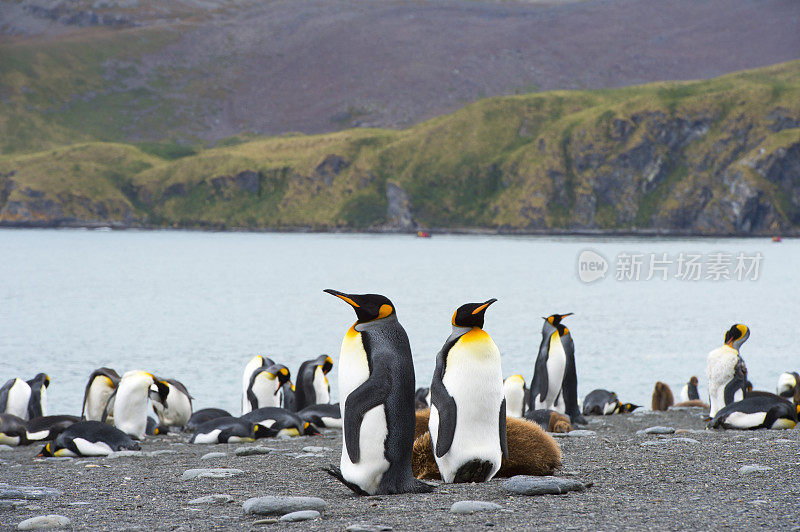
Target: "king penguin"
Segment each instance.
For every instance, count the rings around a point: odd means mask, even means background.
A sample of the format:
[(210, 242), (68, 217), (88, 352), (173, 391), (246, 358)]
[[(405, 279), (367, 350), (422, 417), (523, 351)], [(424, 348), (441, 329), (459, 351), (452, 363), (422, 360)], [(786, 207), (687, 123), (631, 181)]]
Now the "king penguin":
[(725, 333), (723, 345), (709, 353), (707, 359), (707, 372), (710, 400), (710, 406), (709, 417), (714, 418), (723, 407), (744, 398), (747, 379), (747, 369), (739, 351), (742, 344), (749, 338), (750, 333), (749, 328), (742, 324), (735, 324)]
[(275, 363), (272, 359), (260, 355), (256, 355), (247, 363), (243, 371), (242, 378), (242, 415), (252, 410), (249, 400), (247, 396), (247, 391), (253, 374), (257, 369), (274, 365)]
[(167, 428), (174, 427), (184, 428), (192, 416), (192, 397), (185, 386), (181, 382), (174, 379), (164, 379), (163, 381), (169, 389), (163, 404), (158, 401), (153, 401), (153, 408), (159, 419), (159, 426)]
[(26, 381), (31, 388), (31, 393), (28, 404), (28, 419), (32, 420), (38, 417), (42, 417), (47, 415), (47, 397), (46, 390), (50, 383), (50, 379), (48, 375), (44, 373), (38, 373), (33, 379)]
[(159, 402), (164, 403), (169, 393), (169, 386), (164, 382), (157, 379), (152, 374), (138, 370), (133, 370), (125, 373), (122, 377), (115, 393), (114, 402), (114, 426), (135, 439), (144, 440), (146, 433), (148, 403), (149, 399)]
[(763, 428), (770, 429), (792, 429), (797, 425), (799, 407), (784, 398), (770, 393), (764, 392), (756, 396), (750, 396), (721, 408), (708, 424), (708, 428), (738, 429), (751, 430)]
[(106, 412), (106, 418), (111, 422), (113, 415), (113, 404), (109, 404), (109, 400), (113, 396), (121, 378), (116, 371), (110, 368), (104, 367), (100, 367), (92, 372), (87, 382), (84, 395), (81, 417), (86, 420), (102, 421)]
[(779, 377), (777, 387), (777, 394), (791, 401), (796, 394), (796, 390), (800, 389), (800, 375), (796, 372), (784, 372)]
[(125, 450), (140, 450), (139, 445), (131, 437), (115, 427), (98, 421), (81, 421), (70, 426), (56, 437), (54, 441), (45, 445), (39, 456), (106, 456), (116, 451)]
[(280, 393), (283, 385), (289, 381), (290, 377), (290, 373), (286, 366), (279, 364), (274, 364), (268, 367), (261, 367), (256, 369), (252, 374), (246, 393), (248, 401), (248, 407), (243, 415), (257, 409), (265, 407), (280, 407), (282, 397)]
[(698, 400), (700, 399), (697, 387), (699, 383), (697, 376), (692, 376), (689, 381), (685, 384), (680, 393), (680, 401), (685, 402)]
[(31, 395), (31, 389), (29, 384), (25, 381), (19, 378), (11, 378), (0, 389), (0, 413), (4, 413), (11, 414), (18, 417), (23, 420), (28, 420), (28, 408)]
[(536, 363), (528, 401), (528, 408), (532, 410), (547, 409), (568, 415), (572, 423), (586, 424), (585, 418), (581, 415), (577, 397), (577, 378), (574, 354), (574, 344), (569, 329), (560, 322), (572, 313), (562, 314), (554, 314), (546, 318), (542, 330), (542, 338)]
[(504, 397), (500, 352), (491, 338), (483, 329), (485, 311), (497, 299), (491, 299), (482, 303), (471, 303), (460, 306), (454, 313), (451, 320), (452, 332), (438, 355), (431, 386), (431, 403), (429, 426), (436, 462), (444, 481), (448, 483), (483, 482), (491, 479), (498, 472), (503, 457), (509, 458), (506, 440), (506, 402)]
[(308, 406), (316, 404), (325, 404), (330, 402), (330, 386), (326, 376), (333, 366), (333, 361), (330, 356), (323, 354), (313, 360), (304, 361), (299, 368), (296, 380), (295, 403), (297, 409), (300, 410)]
[(343, 423), (343, 444), (340, 469), (332, 465), (326, 471), (359, 495), (394, 494), (410, 492), (423, 493), (432, 491), (433, 487), (414, 478), (411, 467), (411, 462), (415, 423), (414, 402), (415, 380), (413, 363), (408, 336), (399, 322), (392, 302), (384, 296), (375, 294), (354, 295), (327, 289), (326, 292), (343, 300), (354, 309), (358, 320), (347, 332), (342, 342), (338, 371)]
[(524, 417), (528, 390), (525, 385), (525, 381), (522, 375), (516, 374), (505, 379), (503, 383), (503, 388), (504, 396), (506, 401), (507, 413), (508, 417)]

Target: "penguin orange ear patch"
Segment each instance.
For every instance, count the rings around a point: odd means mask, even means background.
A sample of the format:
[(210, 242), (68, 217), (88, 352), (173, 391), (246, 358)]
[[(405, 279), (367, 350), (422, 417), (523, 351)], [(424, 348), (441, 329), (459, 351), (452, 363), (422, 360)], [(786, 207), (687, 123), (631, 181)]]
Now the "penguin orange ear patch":
[(379, 310), (378, 317), (378, 319), (383, 318), (384, 318), (390, 315), (393, 311), (394, 310), (392, 306), (386, 304), (382, 304)]

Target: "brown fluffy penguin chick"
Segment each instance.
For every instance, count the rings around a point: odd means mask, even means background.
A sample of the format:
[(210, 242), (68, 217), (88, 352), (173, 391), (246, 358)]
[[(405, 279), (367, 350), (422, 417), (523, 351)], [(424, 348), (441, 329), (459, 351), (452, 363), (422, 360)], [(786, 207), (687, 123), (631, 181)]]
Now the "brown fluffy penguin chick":
[(552, 412), (549, 419), (548, 428), (548, 432), (557, 433), (566, 433), (571, 432), (573, 428), (568, 417), (557, 412)]
[(425, 433), (429, 431), (429, 421), (430, 411), (429, 407), (424, 409), (416, 410), (415, 413), (416, 418), (415, 425), (415, 429), (414, 438), (415, 440)]
[(666, 411), (669, 407), (674, 405), (674, 397), (669, 386), (665, 383), (660, 381), (656, 382), (654, 391), (652, 397), (651, 406), (651, 410), (656, 411)]
[(678, 403), (671, 406), (680, 407), (702, 407), (706, 409), (710, 409), (710, 406), (701, 400), (691, 400), (684, 402)]
[[(556, 441), (535, 423), (519, 418), (508, 417), (507, 422), (507, 440), (509, 459), (503, 458), (500, 468), (495, 477), (510, 477), (516, 475), (529, 475), (542, 476), (554, 474), (555, 470), (561, 467), (561, 451)], [(412, 452), (412, 472), (417, 479), (442, 479), (434, 458), (432, 442), (430, 432), (426, 432), (415, 440)]]

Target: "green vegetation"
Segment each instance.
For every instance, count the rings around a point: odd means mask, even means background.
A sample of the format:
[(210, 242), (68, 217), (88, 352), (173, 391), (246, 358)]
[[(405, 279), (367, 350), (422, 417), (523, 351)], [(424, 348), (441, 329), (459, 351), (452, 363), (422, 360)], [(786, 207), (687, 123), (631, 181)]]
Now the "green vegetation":
[[(354, 129), (326, 135), (287, 135), (263, 139), (246, 133), (222, 140), (213, 148), (171, 140), (170, 123), (181, 120), (179, 112), (144, 88), (101, 93), (87, 101), (73, 95), (102, 90), (102, 76), (130, 76), (129, 64), (89, 69), (87, 57), (100, 62), (111, 52), (86, 48), (80, 43), (65, 43), (64, 64), (23, 48), (0, 58), (0, 84), (11, 100), (0, 109), (0, 205), (0, 221), (8, 223), (77, 220), (168, 226), (280, 228), (300, 227), (365, 229), (386, 224), (386, 184), (390, 179), (407, 193), (414, 219), (427, 227), (521, 229), (656, 229), (732, 233), (745, 226), (761, 232), (797, 230), (800, 223), (800, 203), (795, 192), (799, 176), (774, 177), (800, 154), (800, 60), (699, 82), (661, 83), (613, 90), (536, 93), (481, 100), (450, 115), (438, 117), (405, 130)], [(151, 119), (126, 120), (126, 107), (146, 105), (152, 108), (151, 118), (161, 115), (159, 141), (124, 143), (127, 133)], [(154, 39), (146, 42), (131, 31), (131, 45), (154, 46)], [(83, 58), (72, 61), (68, 55), (79, 52)], [(100, 105), (103, 112), (90, 113), (93, 105)]]

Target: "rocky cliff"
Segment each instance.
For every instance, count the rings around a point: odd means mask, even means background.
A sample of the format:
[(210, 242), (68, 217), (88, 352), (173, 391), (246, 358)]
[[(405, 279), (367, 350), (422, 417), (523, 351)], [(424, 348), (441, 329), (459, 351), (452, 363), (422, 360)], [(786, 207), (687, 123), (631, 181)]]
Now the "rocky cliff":
[(241, 138), (212, 149), (188, 149), (169, 144), (80, 143), (32, 153), (0, 156), (0, 223), (7, 225), (95, 225), (217, 228), (414, 231), (419, 227), (454, 230), (491, 230), (505, 232), (634, 232), (719, 235), (800, 234), (800, 62), (792, 62), (700, 82), (662, 83), (615, 90), (540, 93), (482, 100), (459, 111), (398, 131), (359, 128), (318, 136), (293, 135), (267, 138)]

